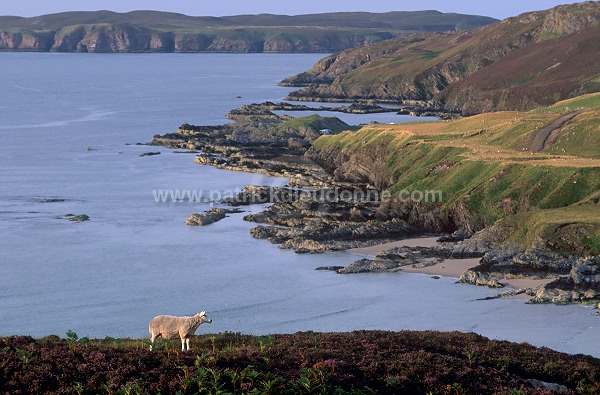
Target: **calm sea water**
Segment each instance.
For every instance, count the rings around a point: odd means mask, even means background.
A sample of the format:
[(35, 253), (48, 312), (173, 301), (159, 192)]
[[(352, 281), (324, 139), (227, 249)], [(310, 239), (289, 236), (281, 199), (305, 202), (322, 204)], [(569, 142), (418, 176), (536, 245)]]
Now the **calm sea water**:
[[(174, 131), (180, 123), (219, 124), (230, 109), (245, 103), (281, 100), (290, 89), (275, 86), (282, 78), (310, 67), (322, 55), (118, 54), (32, 54), (0, 53), (0, 272), (0, 335), (64, 335), (68, 328), (82, 336), (147, 337), (147, 323), (156, 314), (190, 314), (206, 309), (215, 322), (201, 327), (199, 332), (237, 331), (256, 334), (303, 331), (341, 331), (359, 329), (427, 329), (473, 331), (489, 336), (600, 356), (600, 320), (593, 309), (580, 306), (526, 305), (520, 300), (477, 301), (495, 291), (456, 283), (454, 279), (433, 280), (427, 276), (403, 273), (344, 276), (313, 270), (320, 265), (346, 265), (358, 257), (349, 253), (298, 255), (249, 236), (252, 225), (243, 221), (240, 213), (207, 227), (188, 227), (183, 222), (192, 213), (208, 209), (208, 203), (157, 203), (152, 192), (159, 189), (230, 190), (249, 184), (284, 185), (286, 180), (225, 171), (193, 164), (193, 155), (175, 154), (166, 149), (125, 144), (149, 141), (155, 133)], [(386, 114), (344, 117), (346, 121), (403, 122), (406, 118)], [(91, 221), (75, 224), (62, 218), (67, 213), (90, 215)], [(140, 158), (142, 152), (160, 150), (162, 155)], [(66, 199), (62, 202), (44, 203), (42, 199)]]

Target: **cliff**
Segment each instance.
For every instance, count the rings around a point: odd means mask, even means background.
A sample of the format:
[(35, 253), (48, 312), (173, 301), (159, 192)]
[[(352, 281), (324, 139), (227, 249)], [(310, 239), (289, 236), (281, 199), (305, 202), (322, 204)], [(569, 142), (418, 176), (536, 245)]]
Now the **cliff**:
[(562, 6), (546, 11), (528, 13), (468, 32), (429, 33), (421, 35), (394, 39), (373, 44), (363, 48), (351, 49), (321, 60), (311, 69), (283, 81), (281, 85), (306, 87), (289, 95), (293, 99), (350, 100), (367, 99), (421, 104), (449, 111), (461, 111), (466, 115), (499, 110), (525, 110), (546, 105), (575, 96), (600, 90), (597, 63), (600, 58), (600, 3), (595, 1)]
[(492, 18), (455, 14), (445, 14), (434, 11), (412, 12), (395, 12), (379, 14), (365, 13), (335, 13), (289, 16), (264, 14), (223, 17), (194, 17), (178, 14), (148, 11), (136, 11), (122, 14), (106, 11), (91, 12), (71, 12), (47, 15), (32, 18), (0, 17), (0, 50), (80, 52), (308, 52), (334, 52), (417, 32), (457, 30), (481, 26), (497, 21)]

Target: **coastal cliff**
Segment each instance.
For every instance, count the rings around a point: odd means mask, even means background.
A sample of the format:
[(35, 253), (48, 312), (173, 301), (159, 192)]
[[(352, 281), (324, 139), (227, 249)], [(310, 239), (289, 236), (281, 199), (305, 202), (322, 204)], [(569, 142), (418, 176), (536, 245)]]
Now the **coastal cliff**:
[(135, 11), (123, 14), (106, 11), (90, 12), (70, 12), (27, 18), (5, 16), (0, 18), (0, 50), (23, 51), (92, 52), (112, 53), (117, 52), (225, 52), (246, 53), (269, 52), (310, 52), (323, 53), (339, 51), (418, 32), (460, 30), (482, 26), (497, 21), (493, 18), (455, 14), (445, 14), (434, 11), (412, 12), (393, 12), (380, 14), (364, 13), (336, 13), (288, 16), (267, 14), (220, 17), (195, 17), (171, 13), (148, 11)]

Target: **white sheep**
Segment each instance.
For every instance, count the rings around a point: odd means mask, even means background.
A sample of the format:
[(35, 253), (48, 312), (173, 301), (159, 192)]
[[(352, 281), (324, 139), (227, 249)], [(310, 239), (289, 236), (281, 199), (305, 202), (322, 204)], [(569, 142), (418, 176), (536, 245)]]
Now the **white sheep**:
[(212, 319), (208, 318), (204, 310), (203, 311), (193, 316), (184, 316), (180, 317), (176, 316), (163, 315), (154, 317), (150, 322), (149, 327), (149, 331), (151, 335), (151, 342), (150, 349), (152, 350), (155, 339), (162, 336), (165, 339), (172, 339), (178, 336), (181, 340), (182, 346), (182, 351), (185, 351), (185, 347), (187, 344), (187, 350), (190, 350), (189, 342), (191, 337), (202, 323), (212, 323)]

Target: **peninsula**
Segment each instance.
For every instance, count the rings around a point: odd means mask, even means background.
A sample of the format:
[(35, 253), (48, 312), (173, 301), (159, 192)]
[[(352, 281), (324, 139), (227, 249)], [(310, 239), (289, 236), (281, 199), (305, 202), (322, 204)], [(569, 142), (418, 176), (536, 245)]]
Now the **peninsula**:
[(265, 14), (219, 17), (195, 16), (153, 11), (136, 11), (125, 13), (118, 13), (107, 11), (69, 12), (27, 18), (0, 15), (0, 50), (14, 51), (93, 52), (111, 53), (144, 52), (222, 52), (231, 53), (282, 52), (315, 52), (320, 53), (335, 52), (396, 37), (423, 32), (438, 32), (470, 29), (496, 22), (494, 18), (456, 14), (446, 14), (434, 11), (374, 13), (362, 12), (347, 12), (290, 16)]
[[(177, 132), (155, 137), (151, 144), (200, 150), (196, 162), (228, 169), (259, 172), (290, 178), (289, 188), (248, 187), (237, 199), (222, 202), (236, 205), (260, 202), (274, 202), (265, 212), (246, 216), (246, 220), (258, 223), (252, 235), (300, 253), (329, 251), (370, 246), (419, 235), (443, 235), (439, 245), (427, 248), (404, 248), (381, 252), (375, 259), (363, 259), (346, 268), (329, 268), (344, 273), (397, 270), (447, 258), (481, 258), (478, 264), (462, 273), (460, 281), (500, 288), (506, 279), (543, 279), (548, 281), (525, 291), (534, 302), (594, 302), (600, 299), (600, 128), (600, 92), (577, 96), (597, 88), (597, 70), (587, 67), (600, 59), (597, 46), (590, 52), (588, 44), (600, 27), (600, 6), (592, 1), (526, 14), (466, 33), (429, 34), (391, 40), (327, 57), (308, 72), (285, 81), (308, 84), (304, 90), (290, 96), (295, 98), (342, 99), (397, 101), (421, 111), (458, 111), (454, 106), (439, 105), (454, 85), (479, 81), (470, 92), (486, 90), (491, 97), (508, 98), (516, 91), (523, 93), (514, 100), (499, 100), (488, 106), (485, 100), (464, 101), (463, 114), (475, 111), (480, 115), (447, 121), (393, 125), (372, 124), (353, 129), (336, 118), (279, 116), (271, 111), (286, 104), (267, 103), (244, 106), (228, 114), (236, 122), (219, 126), (182, 125)], [(571, 47), (568, 55), (552, 68), (533, 61), (546, 48), (581, 39), (583, 44)], [(422, 48), (440, 38), (445, 42), (465, 43), (431, 56), (402, 57), (416, 49), (410, 42)], [(498, 64), (505, 65), (506, 82), (491, 90), (488, 79), (473, 79), (475, 75)], [(443, 84), (433, 84), (437, 94), (412, 89), (426, 74), (439, 82), (446, 69), (458, 73)], [(344, 78), (349, 78), (347, 88), (365, 86), (372, 90), (385, 85), (380, 96), (357, 90), (356, 96), (330, 95)], [(527, 60), (534, 63), (525, 70), (533, 76), (517, 86), (509, 82)], [(404, 70), (407, 64), (428, 69), (412, 75), (412, 83), (394, 85), (390, 82), (408, 78)], [(488, 59), (472, 69), (457, 66), (466, 59)], [(399, 52), (381, 51), (379, 58), (371, 55), (386, 45), (401, 45)], [(378, 74), (383, 70), (398, 71), (398, 78), (382, 79)], [(379, 82), (354, 78), (365, 70)], [(550, 97), (539, 87), (561, 85)], [(436, 190), (440, 198), (430, 202), (421, 198)], [(492, 112), (509, 106), (513, 111)], [(514, 42), (523, 43), (517, 51)], [(559, 102), (562, 96), (574, 96)]]

